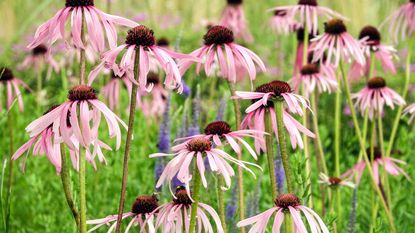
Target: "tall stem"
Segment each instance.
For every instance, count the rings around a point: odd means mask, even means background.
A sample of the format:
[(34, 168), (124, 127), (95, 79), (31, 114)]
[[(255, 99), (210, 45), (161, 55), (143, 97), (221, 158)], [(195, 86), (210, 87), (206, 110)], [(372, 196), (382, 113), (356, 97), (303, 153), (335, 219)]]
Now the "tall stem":
[[(13, 143), (14, 143), (13, 122), (13, 113), (12, 109), (8, 109), (7, 116), (7, 122), (9, 134), (9, 150), (10, 156), (8, 160), (8, 178), (7, 185), (6, 206), (5, 204), (6, 212), (6, 232), (10, 231), (9, 230), (10, 218), (11, 195), (12, 197), (13, 176), (13, 161), (11, 158), (14, 148)], [(7, 96), (7, 93), (5, 93), (5, 96)], [(6, 87), (5, 90), (7, 92)]]
[(372, 184), (379, 196), (386, 214), (390, 227), (391, 233), (396, 233), (396, 231), (394, 225), (392, 213), (390, 211), (385, 200), (384, 199), (381, 191), (376, 182), (374, 178), (375, 177), (369, 160), (367, 155), (365, 145), (365, 141), (362, 136), (362, 132), (361, 132), (357, 118), (356, 112), (354, 108), (353, 102), (351, 96), (349, 85), (347, 85), (347, 79), (345, 75), (344, 70), (342, 63), (340, 63), (340, 67), (345, 85), (344, 84), (348, 104), (350, 108), (356, 134), (358, 138), (361, 152), (363, 153), (363, 157), (367, 168), (369, 172), (372, 179)]
[[(245, 219), (245, 209), (244, 196), (243, 175), (242, 167), (238, 166), (238, 172), (237, 170), (238, 180), (238, 189), (239, 209), (239, 219), (241, 220)], [(233, 99), (235, 118), (236, 129), (240, 128), (241, 121), (240, 104), (238, 99)], [(235, 96), (235, 84), (228, 82), (228, 86), (231, 94), (231, 96)], [(241, 153), (237, 153), (237, 158), (238, 160), (242, 160), (242, 155)], [(243, 233), (245, 232), (245, 228), (241, 227), (243, 228), (240, 228), (240, 232)]]
[(60, 148), (61, 156), (62, 167), (61, 170), (61, 175), (60, 173), (63, 189), (68, 206), (70, 209), (75, 221), (77, 226), (79, 227), (79, 222), (80, 222), (78, 210), (76, 209), (76, 205), (73, 199), (72, 194), (71, 188), (70, 181), (69, 171), (66, 158), (64, 144), (61, 144)]
[(221, 220), (224, 232), (225, 233), (227, 232), (226, 223), (225, 207), (224, 200), (224, 192), (222, 189), (223, 186), (224, 188), (224, 181), (222, 176), (218, 176), (217, 179), (217, 197), (219, 212), (220, 220)]
[[(335, 174), (338, 178), (340, 175), (340, 144), (341, 138), (340, 140), (341, 122), (341, 105), (342, 95), (340, 85), (341, 87), (341, 80), (338, 76), (338, 79), (339, 87), (336, 92), (335, 107), (335, 137), (334, 142), (335, 150)], [(345, 86), (349, 83), (345, 82), (343, 83)]]
[[(130, 99), (130, 107), (128, 127), (124, 153), (123, 170), (122, 183), (120, 195), (120, 199), (118, 211), (117, 223), (115, 233), (119, 233), (121, 229), (121, 223), (123, 211), (124, 210), (126, 190), (128, 177), (128, 164), (132, 139), (133, 132), (134, 128), (135, 116), (137, 100), (137, 96), (138, 86), (133, 83)], [(134, 67), (134, 71), (135, 79), (138, 83), (139, 77), (139, 51), (136, 51)]]
[(316, 157), (319, 164), (320, 171), (326, 174), (328, 173), (324, 153), (324, 151), (318, 126), (318, 117), (317, 112), (318, 110), (317, 105), (316, 94), (317, 93), (313, 92), (310, 97), (312, 112), (313, 110), (313, 118), (312, 116), (313, 122), (313, 127), (315, 135), (315, 139), (317, 143), (317, 147), (318, 153)]
[(293, 227), (292, 220), (293, 222), (291, 214), (287, 213), (285, 213), (284, 219), (284, 223), (285, 233), (293, 233), (293, 229), (292, 225)]
[(196, 225), (196, 221), (197, 211), (199, 202), (201, 183), (201, 178), (196, 164), (196, 162), (194, 166), (193, 177), (194, 181), (193, 182), (193, 191), (192, 196), (193, 202), (191, 206), (191, 211), (190, 222), (189, 233), (195, 233)]
[(275, 201), (277, 197), (277, 185), (275, 173), (275, 153), (274, 149), (275, 147), (274, 136), (272, 125), (271, 112), (272, 108), (268, 108), (266, 109), (265, 118), (265, 132), (269, 134), (270, 135), (266, 135), (266, 144), (267, 156), (269, 172), (271, 187), (272, 201)]
[[(79, 149), (79, 184), (80, 206), (80, 218), (79, 231), (82, 233), (87, 233), (86, 220), (86, 157), (84, 149), (80, 144)], [(86, 62), (85, 55), (85, 48), (81, 48), (80, 51), (80, 83), (81, 85), (85, 83)], [(81, 35), (82, 42), (85, 47), (85, 15), (83, 9), (82, 11)]]
[(287, 152), (286, 144), (286, 140), (285, 129), (283, 122), (283, 113), (284, 109), (283, 105), (283, 101), (278, 100), (276, 101), (275, 102), (275, 108), (277, 120), (278, 135), (278, 139), (280, 147), (281, 156), (285, 173), (286, 175), (287, 187), (288, 193), (293, 193), (293, 189), (292, 176), (289, 160)]
[(80, 206), (80, 226), (79, 228), (81, 233), (85, 233), (87, 232), (86, 221), (86, 162), (85, 147), (84, 149), (81, 145), (79, 148), (79, 186)]
[[(85, 84), (86, 68), (86, 59), (85, 52), (85, 48), (86, 47), (80, 49), (80, 72), (79, 76), (80, 80), (80, 85)], [(82, 43), (85, 47), (86, 45), (85, 40), (85, 16), (83, 8), (82, 10), (82, 16), (81, 33), (81, 37)]]
[[(308, 206), (312, 209), (312, 205), (311, 184), (311, 161), (308, 136), (304, 134), (303, 136), (304, 146), (304, 152), (306, 163), (306, 184), (309, 188), (309, 192), (308, 194), (309, 198), (309, 202)], [(303, 55), (302, 64), (303, 66), (307, 64), (308, 62), (308, 57), (309, 37), (308, 28), (307, 24), (304, 24), (304, 28)], [(307, 111), (304, 111), (303, 120), (303, 124), (305, 128), (309, 128), (308, 126), (309, 122), (308, 121), (308, 115)], [(302, 95), (304, 95), (304, 85), (302, 85), (301, 92)]]
[[(402, 95), (403, 99), (406, 99), (408, 95), (410, 81), (411, 73), (411, 58), (415, 41), (415, 35), (414, 33), (409, 41), (407, 57), (406, 58), (405, 82)], [(389, 142), (385, 156), (390, 158), (390, 156), (395, 139), (402, 113), (404, 107), (403, 105), (398, 108), (394, 121)]]

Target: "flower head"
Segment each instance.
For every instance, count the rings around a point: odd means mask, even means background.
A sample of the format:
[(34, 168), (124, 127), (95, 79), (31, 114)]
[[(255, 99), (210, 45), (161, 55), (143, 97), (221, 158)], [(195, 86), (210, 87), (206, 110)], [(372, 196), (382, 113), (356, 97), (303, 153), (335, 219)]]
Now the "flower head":
[[(158, 229), (162, 229), (162, 232), (177, 232), (177, 229), (181, 229), (178, 231), (185, 233), (189, 233), (190, 224), (190, 220), (189, 216), (191, 215), (192, 209), (191, 207), (192, 201), (189, 197), (185, 188), (179, 185), (176, 190), (172, 201), (168, 203), (162, 205), (152, 212), (157, 213), (157, 217), (155, 225), (155, 233)], [(221, 233), (224, 232), (219, 216), (213, 208), (206, 204), (198, 202), (197, 211), (197, 215), (198, 221), (196, 221), (196, 226), (200, 231), (213, 233), (213, 226), (210, 222), (212, 218), (215, 223), (216, 227), (216, 232)]]
[[(204, 36), (204, 46), (196, 50), (189, 55), (191, 55), (204, 60), (204, 70), (207, 76), (213, 75), (214, 68), (214, 64), (219, 64), (220, 76), (230, 81), (235, 83), (239, 74), (242, 72), (247, 72), (251, 80), (255, 80), (257, 71), (255, 64), (264, 72), (266, 69), (264, 64), (258, 56), (250, 50), (235, 43), (234, 42), (234, 35), (231, 30), (223, 26), (212, 26)], [(190, 67), (192, 63), (188, 61), (179, 62), (180, 70), (182, 73)], [(196, 71), (199, 75), (202, 64), (198, 64)], [(236, 68), (240, 65), (239, 69)]]
[(406, 108), (405, 109), (403, 112), (405, 116), (406, 115), (409, 114), (410, 116), (410, 117), (409, 121), (412, 122), (414, 120), (415, 116), (415, 104), (412, 104), (410, 105)]
[[(117, 41), (117, 35), (115, 26), (120, 25), (130, 27), (136, 27), (138, 24), (130, 20), (117, 16), (110, 15), (103, 12), (94, 6), (94, 0), (66, 0), (65, 7), (57, 12), (56, 15), (41, 25), (37, 30), (35, 34), (34, 40), (27, 46), (32, 49), (44, 43), (48, 47), (58, 39), (62, 39), (69, 44), (74, 46), (77, 48), (85, 48), (85, 44), (90, 44), (94, 50), (101, 53), (105, 50), (106, 39), (110, 48), (115, 48)], [(86, 36), (88, 39), (87, 43), (84, 42), (81, 35), (83, 29), (82, 25), (85, 18)], [(69, 19), (70, 21), (70, 36), (65, 35), (65, 27)]]
[(313, 58), (313, 62), (320, 60), (324, 55), (326, 51), (327, 54), (326, 64), (332, 63), (337, 67), (339, 64), (341, 59), (348, 62), (354, 60), (360, 64), (364, 65), (366, 61), (362, 50), (358, 41), (353, 38), (347, 31), (347, 28), (342, 19), (332, 19), (325, 23), (325, 33), (322, 34), (311, 40), (313, 43), (310, 49), (314, 54)]
[[(307, 109), (309, 106), (308, 101), (303, 97), (293, 93), (289, 84), (285, 82), (277, 80), (257, 87), (256, 92), (245, 92), (237, 91), (235, 98), (251, 100), (254, 103), (245, 110), (247, 114), (241, 123), (241, 127), (264, 132), (265, 130), (265, 114), (268, 110), (271, 115), (273, 132), (277, 135), (278, 129), (275, 111), (273, 101), (284, 101), (288, 110), (283, 112), (283, 117), (284, 125), (290, 135), (291, 143), (293, 148), (299, 147), (303, 148), (303, 142), (300, 131), (310, 137), (316, 136), (292, 117), (288, 112), (294, 113), (300, 115), (304, 115), (303, 107)], [(260, 150), (266, 151), (265, 144), (263, 139), (263, 135), (253, 134), (256, 136), (255, 141), (255, 146), (258, 154)]]
[(22, 69), (35, 68), (39, 72), (45, 64), (49, 65), (50, 66), (57, 72), (61, 69), (58, 63), (52, 57), (50, 49), (46, 46), (42, 44), (39, 45), (32, 49), (31, 53), (26, 56), (22, 63), (18, 67), (18, 69)]
[(323, 16), (330, 19), (334, 17), (339, 18), (345, 20), (345, 18), (338, 13), (328, 8), (319, 5), (317, 0), (299, 0), (297, 5), (287, 6), (283, 6), (275, 7), (269, 10), (275, 11), (277, 10), (282, 11), (286, 11), (288, 15), (292, 17), (298, 21), (300, 25), (306, 25), (308, 32), (312, 33), (313, 35), (317, 35), (318, 25), (318, 16)]
[[(128, 225), (125, 231), (126, 233), (129, 232), (132, 226), (139, 225), (141, 232), (146, 232), (147, 227), (152, 230), (154, 229), (154, 211), (159, 207), (157, 195), (153, 194), (152, 196), (141, 196), (137, 197), (133, 204), (130, 212), (124, 213), (122, 215), (122, 219), (129, 218), (127, 217), (132, 217), (132, 219)], [(113, 232), (116, 226), (117, 220), (118, 215), (111, 215), (101, 219), (91, 220), (87, 220), (87, 224), (96, 225), (87, 232), (94, 231), (104, 225), (108, 225), (113, 222), (108, 231), (109, 232)]]
[[(103, 54), (102, 62), (89, 74), (89, 83), (91, 84), (99, 73), (104, 69), (111, 69), (117, 75), (122, 77), (124, 75), (133, 83), (140, 86), (141, 91), (151, 91), (155, 84), (148, 82), (147, 78), (150, 71), (150, 57), (154, 57), (158, 62), (165, 72), (166, 76), (164, 84), (171, 89), (177, 88), (180, 93), (182, 89), (181, 75), (174, 58), (189, 60), (191, 62), (197, 60), (194, 57), (174, 52), (162, 47), (157, 46), (153, 30), (152, 30), (142, 24), (128, 31), (128, 34), (124, 44)], [(118, 65), (116, 62), (117, 57), (125, 49), (127, 49)], [(135, 62), (138, 62), (139, 69), (138, 80), (134, 71)]]
[[(20, 88), (21, 86), (27, 90), (31, 91), (31, 90), (28, 85), (21, 80), (16, 78), (15, 77), (12, 71), (8, 68), (4, 67), (0, 67), (0, 86), (6, 90), (7, 97), (6, 106), (7, 110), (10, 110), (13, 104), (13, 102), (17, 99), (20, 111), (23, 112), (24, 108), (24, 105)], [(2, 103), (4, 101), (0, 101), (0, 112), (3, 110)]]
[[(115, 110), (120, 103), (120, 86), (124, 86), (127, 90), (129, 98), (130, 96), (131, 98), (132, 86), (132, 82), (128, 79), (127, 78), (118, 76), (111, 72), (111, 78), (106, 85), (102, 87), (101, 92), (103, 96), (104, 96), (108, 103), (108, 105), (111, 110)], [(137, 95), (137, 106), (141, 107), (141, 99), (139, 95)]]
[(249, 30), (246, 20), (245, 13), (243, 7), (243, 1), (241, 0), (227, 0), (228, 3), (225, 8), (222, 14), (219, 24), (230, 29), (234, 32), (236, 38), (241, 38), (247, 42), (249, 43), (253, 42), (253, 38)]
[[(30, 137), (35, 137), (48, 128), (52, 129), (55, 140), (63, 140), (70, 150), (78, 152), (80, 147), (86, 149), (87, 153), (92, 155), (89, 162), (93, 162), (94, 157), (97, 153), (101, 157), (103, 157), (100, 147), (109, 148), (98, 139), (99, 133), (98, 129), (101, 122), (101, 115), (103, 115), (107, 123), (110, 137), (116, 137), (116, 148), (119, 149), (121, 142), (121, 132), (119, 127), (119, 123), (127, 128), (126, 124), (118, 117), (103, 103), (97, 99), (97, 95), (95, 91), (92, 87), (84, 85), (79, 85), (72, 88), (69, 92), (67, 101), (52, 110), (41, 117), (34, 121), (26, 127), (26, 131), (30, 134)], [(93, 153), (89, 150), (92, 145)]]
[[(372, 57), (377, 60), (380, 61), (385, 72), (393, 74), (396, 74), (396, 68), (393, 59), (396, 55), (396, 49), (392, 46), (383, 45), (381, 42), (382, 37), (380, 33), (377, 28), (369, 25), (364, 27), (361, 31), (359, 35), (359, 40), (360, 44), (365, 56), (366, 61), (366, 65), (359, 64), (358, 62), (354, 61), (352, 65), (351, 70), (349, 74), (349, 79), (353, 81), (358, 79), (364, 75), (368, 75), (369, 73), (371, 62)], [(372, 53), (375, 56), (371, 56)]]
[(380, 116), (383, 112), (384, 106), (385, 104), (393, 109), (395, 105), (401, 106), (405, 104), (405, 100), (397, 93), (393, 90), (387, 87), (386, 82), (383, 78), (379, 77), (375, 77), (368, 80), (367, 85), (358, 93), (352, 94), (352, 98), (356, 100), (356, 104), (359, 108), (360, 112), (364, 115), (367, 110), (368, 112), (370, 120), (374, 117)]
[(269, 221), (271, 217), (275, 214), (273, 226), (273, 232), (279, 232), (283, 222), (285, 213), (290, 214), (293, 220), (293, 232), (306, 233), (308, 232), (305, 224), (301, 217), (300, 213), (303, 213), (308, 224), (312, 232), (318, 232), (329, 233), (328, 229), (320, 217), (311, 209), (305, 206), (301, 205), (300, 199), (296, 195), (292, 194), (281, 194), (276, 198), (274, 207), (260, 214), (241, 221), (236, 225), (239, 227), (244, 227), (249, 225), (253, 225), (250, 230), (250, 232), (255, 233), (265, 233)]
[[(236, 159), (224, 151), (213, 147), (211, 141), (204, 137), (195, 137), (185, 143), (176, 146), (172, 148), (174, 157), (166, 166), (160, 178), (157, 183), (156, 187), (160, 187), (164, 183), (168, 181), (169, 185), (176, 175), (179, 181), (185, 184), (189, 197), (191, 196), (189, 186), (192, 176), (190, 172), (190, 166), (192, 163), (193, 159), (196, 159), (197, 168), (202, 179), (202, 183), (205, 188), (207, 188), (207, 180), (205, 176), (205, 167), (204, 158), (207, 157), (208, 163), (211, 170), (212, 171), (224, 177), (226, 188), (231, 187), (231, 177), (235, 175), (235, 173), (229, 162), (233, 163), (250, 172), (255, 178), (255, 174), (245, 165), (251, 165), (260, 168), (260, 167), (254, 164)], [(150, 158), (169, 156), (172, 154), (157, 153), (150, 155)]]
[(409, 0), (409, 1), (401, 6), (396, 10), (382, 23), (381, 27), (387, 25), (389, 26), (388, 35), (392, 36), (393, 40), (397, 42), (400, 36), (402, 40), (406, 37), (410, 37), (415, 31), (415, 13), (414, 9), (415, 7), (415, 3), (413, 0)]
[(336, 188), (342, 186), (346, 186), (352, 188), (353, 188), (356, 186), (351, 182), (338, 177), (330, 177), (325, 174), (321, 173), (320, 174), (320, 179), (318, 182), (322, 184), (328, 185), (330, 187)]
[(273, 15), (270, 20), (270, 24), (271, 28), (275, 33), (280, 34), (284, 34), (286, 35), (297, 30), (301, 27), (301, 24), (296, 21), (295, 20), (291, 15), (289, 15), (287, 10), (273, 10)]
[(303, 66), (298, 74), (293, 77), (292, 82), (293, 86), (298, 91), (303, 84), (306, 95), (310, 94), (316, 90), (320, 93), (325, 92), (331, 93), (337, 89), (338, 85), (335, 74), (331, 69), (326, 69), (326, 67), (315, 63), (307, 64)]
[(179, 140), (187, 140), (183, 143), (187, 143), (190, 140), (194, 138), (203, 137), (207, 139), (212, 141), (215, 145), (220, 147), (224, 145), (221, 141), (226, 141), (236, 153), (241, 153), (241, 148), (238, 142), (244, 145), (244, 146), (256, 160), (257, 156), (255, 152), (247, 142), (242, 137), (248, 137), (255, 138), (260, 141), (266, 132), (255, 130), (244, 130), (232, 131), (230, 126), (227, 122), (223, 121), (215, 121), (210, 123), (206, 126), (204, 130), (204, 134), (199, 134), (188, 137), (176, 139)]
[[(383, 166), (386, 172), (393, 176), (404, 175), (410, 181), (410, 178), (406, 172), (402, 168), (397, 165), (399, 164), (406, 165), (406, 162), (390, 157), (384, 157), (380, 148), (374, 146), (373, 151), (370, 147), (366, 151), (367, 156), (370, 161), (374, 175), (374, 178), (377, 184), (380, 184), (379, 166)], [(342, 178), (346, 178), (353, 177), (356, 173), (356, 184), (359, 184), (367, 163), (363, 160), (357, 163), (350, 169), (340, 176)]]
[[(164, 112), (166, 105), (167, 98), (168, 94), (167, 90), (164, 89), (160, 83), (160, 79), (159, 74), (158, 74), (154, 72), (150, 71), (147, 77), (147, 80), (150, 85), (154, 85), (151, 94), (151, 100), (149, 101), (144, 100), (142, 107), (143, 113), (147, 116), (161, 116)], [(146, 95), (146, 93), (141, 93), (142, 95)]]

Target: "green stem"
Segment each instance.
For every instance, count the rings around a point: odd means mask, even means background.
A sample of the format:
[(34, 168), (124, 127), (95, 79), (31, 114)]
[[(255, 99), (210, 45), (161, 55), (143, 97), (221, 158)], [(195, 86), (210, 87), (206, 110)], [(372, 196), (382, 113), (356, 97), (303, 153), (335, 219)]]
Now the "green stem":
[(80, 222), (78, 210), (76, 209), (76, 205), (72, 197), (72, 194), (70, 182), (70, 176), (65, 153), (64, 144), (61, 144), (60, 148), (61, 156), (62, 167), (61, 170), (61, 175), (60, 173), (63, 189), (68, 206), (69, 207), (71, 211), (77, 226), (79, 227), (79, 220)]
[(84, 148), (81, 145), (79, 148), (79, 186), (80, 206), (80, 233), (85, 233), (87, 232), (86, 219), (86, 157)]
[(367, 155), (365, 145), (365, 141), (362, 136), (362, 132), (361, 132), (357, 118), (356, 112), (354, 108), (353, 102), (351, 96), (350, 88), (347, 84), (347, 78), (345, 75), (343, 65), (344, 64), (340, 63), (340, 68), (345, 86), (344, 84), (348, 104), (350, 108), (356, 134), (358, 138), (361, 151), (362, 151), (364, 161), (372, 179), (372, 184), (380, 198), (388, 220), (390, 227), (391, 233), (396, 233), (392, 214), (389, 209), (386, 202), (383, 197), (382, 193), (376, 182), (374, 178), (374, 174), (369, 160)]
[(285, 128), (283, 122), (283, 113), (284, 109), (283, 105), (283, 101), (278, 100), (276, 101), (275, 102), (275, 108), (277, 121), (278, 135), (278, 140), (279, 142), (282, 161), (286, 177), (288, 194), (289, 193), (293, 193), (293, 189), (292, 176), (289, 159), (288, 157), (286, 145), (286, 141)]
[[(80, 85), (85, 84), (86, 68), (86, 61), (85, 52), (85, 48), (81, 48), (80, 51), (80, 72), (79, 76), (80, 80)], [(82, 15), (81, 34), (81, 39), (84, 46), (86, 46), (85, 39), (85, 16), (83, 8), (82, 11)]]
[[(7, 185), (6, 206), (5, 204), (6, 210), (6, 231), (7, 233), (10, 229), (9, 230), (10, 224), (10, 218), (11, 212), (10, 214), (11, 198), (12, 194), (13, 178), (13, 160), (11, 159), (14, 149), (14, 145), (13, 147), (14, 142), (13, 121), (13, 113), (12, 109), (8, 109), (7, 116), (7, 122), (9, 134), (9, 150), (10, 156), (8, 160), (8, 176)], [(5, 87), (5, 91), (7, 91), (6, 89)]]
[[(410, 82), (411, 72), (410, 66), (411, 68), (411, 61), (412, 51), (414, 46), (415, 40), (415, 34), (414, 34), (409, 41), (407, 57), (406, 58), (405, 82), (402, 95), (403, 99), (406, 99), (408, 95), (409, 86)], [(404, 107), (403, 105), (398, 108), (394, 121), (389, 142), (385, 156), (390, 158), (390, 156), (395, 139), (401, 117), (401, 115)]]
[[(308, 189), (309, 191), (307, 195), (309, 197), (308, 201), (309, 201), (308, 207), (312, 208), (312, 204), (311, 185), (311, 161), (308, 136), (304, 134), (302, 137), (303, 137), (304, 145), (304, 153), (306, 161), (306, 184), (309, 188)], [(303, 51), (303, 55), (302, 64), (303, 66), (307, 64), (308, 62), (308, 54), (309, 40), (309, 36), (307, 24), (304, 24), (304, 30)], [(309, 125), (308, 118), (308, 112), (307, 112), (304, 107), (303, 124), (304, 128), (309, 128), (308, 123)], [(301, 95), (305, 96), (304, 95), (305, 91), (304, 89), (304, 85), (302, 85), (301, 91)]]
[(42, 80), (43, 82), (42, 78), (43, 80), (42, 73), (42, 69), (41, 69), (37, 71), (37, 93), (39, 97), (42, 90)]
[(266, 135), (266, 147), (268, 164), (271, 187), (272, 201), (275, 201), (277, 197), (277, 185), (275, 173), (275, 160), (274, 158), (275, 154), (274, 147), (275, 149), (274, 137), (274, 133), (272, 127), (272, 121), (271, 117), (270, 108), (266, 108), (265, 119), (265, 132), (269, 134), (270, 135)]
[[(136, 109), (137, 99), (138, 86), (133, 83), (130, 99), (129, 120), (128, 125), (127, 136), (125, 144), (124, 156), (123, 167), (123, 172), (121, 190), (120, 195), (120, 199), (118, 211), (117, 223), (115, 232), (118, 233), (121, 231), (121, 225), (122, 215), (124, 210), (126, 190), (128, 178), (128, 163), (130, 154), (130, 150), (132, 139), (133, 132), (134, 128), (135, 116)], [(138, 82), (139, 78), (139, 51), (136, 51), (134, 67), (135, 80)]]
[(316, 157), (317, 157), (318, 166), (320, 171), (326, 174), (328, 173), (327, 167), (325, 159), (324, 151), (318, 126), (318, 116), (317, 114), (318, 110), (317, 105), (316, 94), (317, 93), (313, 92), (310, 99), (311, 103), (310, 102), (313, 113), (313, 118), (312, 116), (313, 123), (313, 127), (315, 135), (315, 139), (317, 143), (317, 147), (318, 153)]
[[(341, 87), (341, 81), (339, 77), (338, 78), (339, 87), (336, 92), (335, 107), (335, 137), (334, 141), (335, 151), (335, 174), (338, 178), (340, 175), (340, 145), (341, 137), (340, 139), (341, 131), (341, 105), (342, 95), (340, 85)], [(345, 82), (343, 83), (345, 86), (349, 83)]]
[(226, 233), (227, 229), (226, 227), (226, 223), (224, 197), (224, 192), (222, 189), (223, 186), (224, 188), (224, 181), (222, 176), (218, 176), (217, 179), (217, 197), (219, 212), (220, 219), (222, 223), (222, 228), (223, 226), (224, 233)]
[(293, 221), (290, 213), (285, 213), (284, 219), (284, 223), (285, 233), (293, 233), (292, 221)]
[(194, 167), (193, 178), (194, 179), (193, 184), (193, 191), (192, 196), (193, 202), (191, 206), (191, 211), (190, 222), (189, 233), (195, 233), (196, 227), (196, 221), (197, 211), (199, 202), (201, 183), (201, 179), (199, 171), (195, 163)]
[[(239, 215), (239, 219), (241, 220), (245, 219), (245, 209), (244, 196), (243, 175), (242, 167), (238, 166), (237, 175), (238, 187)], [(240, 129), (241, 120), (240, 105), (239, 100), (237, 99), (233, 99), (235, 118), (236, 129)], [(228, 82), (228, 86), (231, 94), (231, 96), (235, 96), (235, 84)], [(237, 158), (238, 160), (242, 160), (242, 155), (241, 153), (237, 153)], [(242, 233), (246, 232), (244, 227), (240, 228), (240, 232)]]

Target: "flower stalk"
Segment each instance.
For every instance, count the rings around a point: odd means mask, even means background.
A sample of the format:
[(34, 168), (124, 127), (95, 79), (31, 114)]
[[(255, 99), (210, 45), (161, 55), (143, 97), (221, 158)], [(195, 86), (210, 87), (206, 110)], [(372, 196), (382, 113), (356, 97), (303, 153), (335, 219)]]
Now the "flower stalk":
[(194, 165), (193, 178), (194, 179), (193, 184), (193, 191), (192, 196), (193, 202), (191, 206), (191, 211), (190, 222), (189, 233), (195, 233), (196, 231), (196, 222), (197, 210), (199, 202), (200, 193), (201, 183), (201, 179), (200, 174), (195, 161)]
[(60, 148), (61, 154), (61, 159), (62, 163), (61, 174), (60, 173), (63, 189), (68, 206), (70, 209), (75, 221), (76, 224), (79, 228), (80, 220), (78, 210), (76, 209), (76, 205), (73, 199), (71, 189), (69, 171), (66, 159), (65, 149), (64, 148), (64, 144), (61, 144)]
[[(130, 150), (132, 139), (133, 132), (134, 128), (135, 116), (137, 101), (137, 97), (138, 87), (134, 82), (131, 93), (129, 115), (129, 119), (127, 132), (127, 136), (125, 146), (123, 166), (123, 172), (121, 189), (120, 196), (116, 229), (115, 233), (119, 233), (121, 229), (121, 223), (125, 202), (126, 189), (128, 177), (128, 163), (130, 154)], [(138, 83), (139, 77), (139, 52), (136, 52), (134, 67), (134, 71), (135, 79)]]
[(85, 233), (87, 232), (86, 219), (86, 155), (83, 147), (81, 146), (80, 145), (79, 152), (79, 186), (80, 206), (80, 226), (79, 224), (80, 233)]
[(274, 157), (275, 153), (274, 151), (275, 145), (274, 141), (272, 125), (271, 112), (270, 114), (271, 109), (267, 108), (265, 115), (265, 132), (269, 134), (270, 135), (266, 135), (266, 145), (267, 157), (271, 186), (272, 200), (276, 200), (277, 196), (277, 185), (275, 173), (275, 162)]
[[(415, 32), (410, 39), (408, 43), (408, 50), (405, 65), (406, 65), (405, 72), (405, 81), (403, 89), (402, 98), (406, 99), (408, 95), (410, 81), (411, 73), (411, 58), (413, 50), (413, 48), (415, 45)], [(398, 108), (391, 132), (391, 134), (388, 145), (385, 155), (386, 157), (390, 157), (392, 149), (396, 136), (404, 105), (403, 105)]]
[[(242, 171), (242, 167), (238, 166), (237, 176), (238, 184), (239, 214), (239, 219), (241, 220), (245, 219), (245, 208), (244, 195), (243, 176)], [(234, 110), (235, 116), (235, 121), (236, 129), (239, 130), (240, 128), (241, 122), (240, 103), (238, 99), (233, 99)], [(228, 80), (228, 85), (231, 95), (231, 96), (235, 96), (235, 84), (234, 84), (229, 81)], [(242, 155), (241, 153), (237, 153), (237, 158), (238, 160), (242, 160)], [(244, 228), (240, 228), (241, 233), (242, 233), (246, 232)]]
[(278, 100), (276, 101), (275, 102), (275, 108), (277, 121), (278, 135), (278, 139), (280, 147), (281, 156), (286, 176), (287, 187), (288, 193), (293, 193), (292, 173), (291, 171), (290, 164), (287, 152), (285, 131), (283, 121), (283, 112), (284, 110), (283, 101)]
[(224, 192), (222, 189), (223, 186), (224, 188), (224, 182), (223, 177), (219, 176), (217, 178), (217, 197), (219, 213), (220, 220), (221, 220), (224, 232), (225, 233), (226, 233), (227, 230), (226, 225), (225, 203), (224, 198)]

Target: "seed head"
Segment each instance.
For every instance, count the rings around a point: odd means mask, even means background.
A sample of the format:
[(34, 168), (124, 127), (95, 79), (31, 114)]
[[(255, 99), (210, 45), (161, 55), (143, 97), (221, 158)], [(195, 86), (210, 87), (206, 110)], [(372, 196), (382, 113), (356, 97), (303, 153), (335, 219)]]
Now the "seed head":
[(94, 0), (66, 0), (66, 2), (65, 6), (68, 7), (79, 7), (94, 6)]
[(205, 34), (203, 38), (204, 40), (204, 44), (209, 46), (213, 44), (220, 45), (234, 42), (234, 36), (232, 31), (226, 27), (217, 25), (218, 26), (213, 26), (209, 28), (207, 33)]
[(141, 25), (129, 30), (126, 39), (126, 44), (131, 45), (142, 46), (146, 47), (155, 45), (155, 39), (153, 30), (152, 30), (147, 27), (143, 25)]
[(141, 196), (137, 197), (132, 207), (132, 213), (139, 214), (146, 214), (151, 213), (156, 209), (158, 208), (158, 199), (156, 195), (151, 195), (153, 196)]
[(288, 210), (288, 206), (289, 208), (290, 206), (295, 208), (295, 207), (300, 205), (300, 200), (296, 195), (292, 194), (281, 194), (276, 198), (275, 203), (276, 206), (281, 208), (284, 210)]
[(0, 81), (5, 82), (13, 79), (14, 77), (13, 72), (9, 69), (5, 67), (0, 67)]
[(198, 137), (191, 140), (187, 143), (187, 148), (189, 151), (198, 152), (203, 152), (211, 150), (212, 145), (210, 141), (209, 140), (202, 137)]
[(181, 204), (182, 205), (189, 206), (193, 203), (192, 202), (187, 193), (184, 186), (180, 186), (176, 188), (175, 197), (177, 198), (173, 198), (173, 202), (177, 205)]
[(324, 24), (325, 30), (326, 33), (334, 35), (339, 35), (345, 32), (347, 32), (347, 28), (344, 23), (341, 19), (332, 19), (330, 20)]
[(367, 83), (368, 88), (373, 89), (377, 89), (386, 87), (386, 82), (383, 78), (379, 77), (374, 77), (370, 79), (369, 79)]
[(86, 85), (79, 85), (74, 87), (69, 91), (68, 98), (69, 100), (74, 101), (88, 100), (97, 99), (97, 95), (95, 90), (91, 87)]
[(231, 128), (229, 124), (227, 122), (223, 121), (216, 121), (207, 125), (204, 131), (206, 135), (217, 135), (222, 136), (231, 132)]

